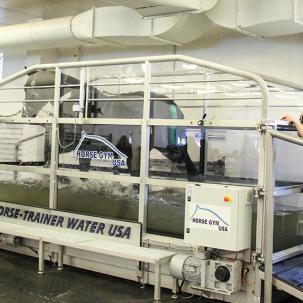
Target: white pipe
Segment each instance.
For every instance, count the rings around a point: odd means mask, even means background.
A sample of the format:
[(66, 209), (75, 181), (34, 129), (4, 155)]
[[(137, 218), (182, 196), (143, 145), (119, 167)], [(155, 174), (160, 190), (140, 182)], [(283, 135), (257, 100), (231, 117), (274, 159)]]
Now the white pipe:
[(92, 9), (75, 16), (71, 16), (27, 23), (0, 27), (0, 49), (14, 48), (33, 49), (68, 47), (72, 47), (82, 45), (117, 45), (121, 46), (174, 44), (179, 45), (195, 40), (210, 28), (211, 23), (206, 16), (198, 15), (183, 15), (154, 19), (143, 19), (135, 10), (120, 6), (113, 7), (101, 7)]

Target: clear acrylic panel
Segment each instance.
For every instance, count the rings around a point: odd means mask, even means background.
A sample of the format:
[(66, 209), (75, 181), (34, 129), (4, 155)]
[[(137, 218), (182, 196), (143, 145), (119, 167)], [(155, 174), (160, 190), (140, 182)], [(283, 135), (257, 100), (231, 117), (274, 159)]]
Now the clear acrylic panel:
[(152, 130), (150, 158), (150, 176), (154, 178), (164, 177), (170, 179), (179, 179), (206, 182), (204, 181), (223, 182), (245, 184), (255, 184), (257, 179), (258, 171), (259, 136), (256, 131), (232, 130), (220, 129), (212, 130), (208, 130), (198, 127), (154, 126)]
[(51, 134), (52, 132), (50, 124), (26, 124), (4, 123), (0, 123), (0, 163), (18, 165), (49, 167), (51, 156)]
[(161, 186), (149, 186), (148, 196), (147, 225), (147, 231), (150, 233), (167, 236), (171, 236), (181, 238), (183, 238), (184, 232), (184, 222), (185, 200), (185, 189), (174, 188)]
[(64, 177), (59, 177), (58, 182), (58, 208), (61, 210), (69, 211), (87, 214), (124, 220), (137, 221), (138, 219), (138, 202), (139, 184), (123, 184), (118, 182), (102, 181), (98, 180)]
[(39, 174), (33, 173), (17, 172), (13, 171), (6, 171), (0, 170), (0, 201), (11, 203), (34, 206), (39, 207), (43, 207), (48, 208), (49, 204), (49, 188), (50, 180), (48, 175)]
[(60, 143), (59, 168), (72, 169), (82, 171), (100, 171), (113, 173), (115, 174), (120, 173), (138, 175), (140, 166), (141, 126), (115, 125), (88, 125), (64, 124), (60, 126), (59, 135)]

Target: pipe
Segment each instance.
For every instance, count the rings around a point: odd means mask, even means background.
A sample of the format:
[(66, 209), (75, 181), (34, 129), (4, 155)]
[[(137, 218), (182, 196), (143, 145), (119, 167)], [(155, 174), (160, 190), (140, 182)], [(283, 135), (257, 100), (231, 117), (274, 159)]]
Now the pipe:
[(211, 21), (205, 16), (201, 15), (183, 15), (166, 17), (155, 19), (144, 19), (135, 11), (129, 8), (120, 6), (104, 7), (95, 8), (77, 15), (27, 23), (0, 27), (0, 49), (21, 48), (29, 50), (51, 48), (85, 46), (95, 45), (106, 46), (114, 46), (157, 45), (170, 44), (180, 45), (187, 43), (196, 39), (209, 29), (211, 25)]
[(269, 130), (268, 132), (270, 133), (272, 137), (285, 141), (298, 145), (303, 146), (303, 138), (293, 136), (285, 134), (279, 131)]

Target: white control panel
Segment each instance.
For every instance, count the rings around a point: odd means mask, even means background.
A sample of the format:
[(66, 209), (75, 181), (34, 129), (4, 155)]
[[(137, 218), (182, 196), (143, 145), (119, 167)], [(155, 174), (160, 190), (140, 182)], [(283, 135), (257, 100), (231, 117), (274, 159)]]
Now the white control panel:
[(251, 242), (252, 203), (252, 187), (233, 186), (210, 184), (194, 184), (187, 186), (186, 191), (185, 224), (184, 239), (185, 243), (200, 246), (227, 250), (232, 251), (239, 251), (250, 248)]

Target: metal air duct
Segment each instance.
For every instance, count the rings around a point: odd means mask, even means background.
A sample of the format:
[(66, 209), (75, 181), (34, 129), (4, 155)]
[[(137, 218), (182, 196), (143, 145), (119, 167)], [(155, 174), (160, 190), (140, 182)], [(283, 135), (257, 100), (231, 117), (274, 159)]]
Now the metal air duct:
[(74, 16), (65, 17), (14, 25), (0, 27), (0, 49), (15, 48), (21, 48), (29, 50), (36, 49), (67, 47), (72, 47), (82, 45), (97, 45), (104, 46), (108, 45), (123, 46), (174, 44), (178, 45), (190, 42), (196, 39), (209, 29), (211, 23), (207, 17), (202, 15), (182, 15), (166, 17), (155, 19), (144, 19), (134, 10), (126, 7), (118, 6), (112, 7), (104, 7), (96, 8)]
[(303, 2), (299, 0), (264, 0), (260, 1), (252, 0), (231, 0), (227, 1), (223, 0), (219, 0), (215, 7), (205, 13), (215, 24), (242, 32), (249, 35), (263, 37), (270, 37), (295, 34), (303, 32)]

